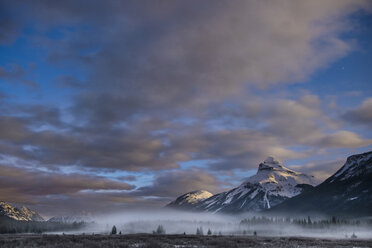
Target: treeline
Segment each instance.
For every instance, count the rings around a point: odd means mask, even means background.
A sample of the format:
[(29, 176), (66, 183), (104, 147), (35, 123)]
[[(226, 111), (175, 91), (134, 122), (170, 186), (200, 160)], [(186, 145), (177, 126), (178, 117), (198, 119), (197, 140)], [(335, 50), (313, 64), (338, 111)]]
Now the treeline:
[(32, 221), (21, 221), (11, 220), (3, 218), (0, 218), (0, 234), (4, 234), (9, 233), (7, 234), (24, 233), (38, 233), (64, 231), (68, 231), (77, 230), (84, 227), (87, 224), (83, 222), (64, 223), (56, 222), (50, 222), (42, 221), (44, 222)]
[(309, 215), (307, 218), (291, 218), (289, 217), (285, 218), (258, 216), (260, 217), (253, 216), (255, 217), (243, 219), (240, 223), (242, 225), (246, 225), (269, 224), (293, 224), (304, 227), (320, 228), (324, 228), (332, 226), (350, 225), (351, 226), (368, 226), (372, 227), (372, 219), (365, 219), (361, 220), (355, 219), (346, 219), (338, 218), (334, 216), (328, 219), (320, 219), (316, 218), (312, 219)]

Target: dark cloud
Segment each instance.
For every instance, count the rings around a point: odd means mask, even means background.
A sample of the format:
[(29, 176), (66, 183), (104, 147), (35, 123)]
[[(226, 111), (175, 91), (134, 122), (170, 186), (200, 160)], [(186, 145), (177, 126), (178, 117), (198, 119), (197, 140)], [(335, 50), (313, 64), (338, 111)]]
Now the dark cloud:
[(352, 132), (346, 131), (338, 131), (338, 132), (330, 134), (324, 135), (319, 140), (315, 140), (317, 141), (319, 146), (322, 146), (327, 148), (331, 148), (350, 147), (350, 148), (355, 147), (361, 147), (366, 146), (372, 144), (372, 139), (364, 139), (358, 135)]
[(292, 169), (306, 173), (312, 175), (321, 180), (325, 180), (330, 176), (332, 175), (339, 169), (343, 166), (346, 160), (347, 159), (337, 159), (339, 160), (329, 161), (312, 162), (300, 165), (295, 166), (297, 165), (288, 166)]
[(367, 98), (369, 99), (364, 100), (362, 104), (356, 108), (348, 111), (342, 115), (343, 119), (349, 122), (361, 124), (365, 125), (369, 128), (372, 128), (372, 98)]
[(209, 191), (213, 193), (218, 193), (221, 189), (222, 183), (217, 180), (215, 176), (203, 170), (199, 169), (192, 169), (185, 171), (173, 171), (162, 174), (156, 177), (151, 186), (141, 187), (134, 193), (140, 195), (149, 195), (154, 196), (165, 197), (168, 201), (184, 193), (202, 189)]
[(64, 76), (60, 76), (55, 79), (55, 83), (60, 87), (63, 88), (67, 87), (76, 88), (78, 89), (83, 88), (86, 86), (85, 83), (79, 80), (74, 77), (66, 75), (62, 75)]
[(136, 177), (134, 176), (120, 176), (122, 177), (117, 177), (117, 180), (130, 181), (136, 181)]
[(7, 141), (14, 142), (23, 140), (28, 134), (28, 132), (24, 125), (24, 123), (21, 119), (12, 117), (7, 117), (1, 116), (0, 119), (0, 139), (4, 141)]
[[(10, 103), (6, 101), (12, 97), (5, 97), (3, 104), (0, 105), (0, 118), (6, 118), (16, 120), (23, 125), (25, 129), (30, 128), (41, 129), (46, 126), (63, 129), (63, 128), (67, 128), (67, 124), (62, 119), (62, 110), (58, 107), (53, 105), (47, 106), (49, 105), (27, 104), (18, 104)], [(33, 132), (30, 129), (29, 132)]]
[(0, 101), (1, 101), (6, 98), (8, 97), (6, 93), (5, 95), (5, 93), (0, 91)]
[(16, 39), (19, 33), (20, 29), (19, 24), (16, 19), (14, 15), (10, 12), (14, 11), (8, 6), (7, 1), (0, 1), (0, 44), (9, 44), (13, 43)]
[(27, 74), (29, 73), (31, 69), (26, 70), (22, 67), (16, 64), (11, 64), (13, 65), (8, 65), (7, 68), (0, 66), (0, 79), (1, 79), (6, 82), (11, 83), (20, 83), (27, 86), (34, 88), (38, 88), (39, 84), (36, 82), (27, 78)]
[(112, 181), (102, 177), (94, 176), (88, 176), (76, 174), (60, 174), (37, 171), (31, 171), (23, 168), (16, 168), (12, 166), (2, 165), (0, 167), (0, 183), (1, 189), (0, 194), (0, 198), (9, 201), (31, 201), (32, 203), (34, 197), (47, 196), (61, 196), (73, 194), (79, 194), (80, 191), (89, 190), (129, 190), (134, 189), (134, 186), (123, 182)]

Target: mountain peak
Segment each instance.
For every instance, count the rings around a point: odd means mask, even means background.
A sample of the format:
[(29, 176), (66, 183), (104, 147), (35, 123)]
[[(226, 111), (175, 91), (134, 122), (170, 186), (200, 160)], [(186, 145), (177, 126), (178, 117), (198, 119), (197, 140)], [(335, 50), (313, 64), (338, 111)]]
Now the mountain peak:
[(278, 160), (273, 157), (269, 156), (264, 161), (264, 162), (259, 164), (258, 172), (264, 170), (282, 169), (283, 169), (283, 167)]
[(264, 164), (280, 164), (278, 160), (275, 158), (271, 156), (267, 157), (264, 161)]

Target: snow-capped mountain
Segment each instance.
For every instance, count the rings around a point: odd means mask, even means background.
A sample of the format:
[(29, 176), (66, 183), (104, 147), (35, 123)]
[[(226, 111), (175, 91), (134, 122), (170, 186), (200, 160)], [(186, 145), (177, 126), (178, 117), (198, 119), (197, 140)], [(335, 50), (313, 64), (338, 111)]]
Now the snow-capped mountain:
[(311, 188), (319, 183), (317, 179), (311, 176), (291, 170), (283, 166), (274, 157), (268, 157), (264, 162), (259, 165), (257, 173), (249, 178), (236, 188), (229, 191), (214, 195), (206, 199), (200, 201), (193, 206), (192, 210), (212, 212), (234, 213), (248, 211), (258, 211), (270, 208), (288, 199), (301, 193), (305, 190)]
[(1, 201), (0, 202), (0, 216), (5, 216), (15, 220), (26, 221), (44, 221), (44, 219), (36, 212), (31, 210), (24, 206), (23, 206), (19, 208), (15, 207), (8, 203)]
[(166, 206), (169, 207), (180, 209), (191, 209), (198, 203), (213, 196), (213, 194), (205, 190), (200, 190), (196, 191), (193, 191), (180, 196), (174, 201), (173, 201)]
[(282, 212), (299, 213), (320, 213), (332, 215), (360, 215), (358, 216), (372, 215), (372, 151), (366, 153), (354, 155), (347, 158), (346, 162), (337, 172), (315, 188), (291, 199), (275, 207), (272, 211)]

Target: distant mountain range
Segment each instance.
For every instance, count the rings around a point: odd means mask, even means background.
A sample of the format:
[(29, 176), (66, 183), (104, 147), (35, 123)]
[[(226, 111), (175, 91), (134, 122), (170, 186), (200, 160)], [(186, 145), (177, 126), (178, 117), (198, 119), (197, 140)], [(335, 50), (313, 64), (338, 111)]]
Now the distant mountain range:
[(372, 216), (372, 151), (366, 153), (349, 156), (346, 162), (337, 172), (315, 188), (309, 191), (288, 200), (270, 210), (270, 212), (296, 213), (300, 214), (309, 213), (321, 213), (329, 215)]
[[(36, 221), (41, 222), (46, 221), (35, 211), (31, 210), (25, 206), (17, 207), (9, 203), (0, 200), (0, 219), (8, 220), (25, 221)], [(82, 214), (80, 215), (57, 216), (56, 216), (49, 219), (48, 222), (73, 223), (74, 222), (92, 222), (93, 218), (87, 214)]]
[(23, 206), (19, 208), (15, 207), (8, 203), (1, 201), (0, 202), (0, 216), (6, 217), (14, 220), (27, 221), (44, 221), (44, 219), (36, 212), (31, 210), (24, 206)]
[(288, 199), (314, 187), (320, 182), (314, 177), (288, 169), (282, 165), (274, 157), (268, 157), (264, 162), (259, 165), (257, 173), (253, 176), (249, 178), (239, 186), (229, 191), (214, 195), (206, 191), (196, 191), (185, 194), (179, 197), (174, 201), (166, 205), (169, 207), (186, 210), (202, 211), (206, 212), (233, 213), (251, 211), (258, 211), (270, 208)]
[(257, 173), (253, 176), (249, 178), (238, 187), (226, 192), (221, 193), (208, 197), (211, 193), (204, 191), (196, 191), (185, 194), (179, 197), (174, 201), (168, 204), (167, 207), (185, 210), (218, 213), (238, 213), (251, 211), (256, 212), (276, 213), (307, 214), (311, 213), (333, 215), (368, 216), (372, 216), (372, 151), (366, 153), (349, 156), (346, 162), (337, 172), (322, 183), (318, 185), (319, 181), (315, 178), (311, 176), (291, 170), (283, 166), (275, 159), (271, 157), (267, 158), (264, 162), (259, 165)]
[(55, 216), (49, 219), (48, 222), (58, 222), (65, 223), (82, 222), (92, 222), (93, 220), (94, 219), (90, 216), (86, 215), (68, 215), (64, 216)]

